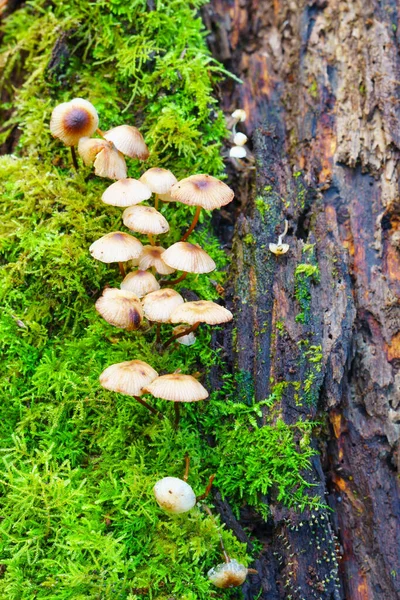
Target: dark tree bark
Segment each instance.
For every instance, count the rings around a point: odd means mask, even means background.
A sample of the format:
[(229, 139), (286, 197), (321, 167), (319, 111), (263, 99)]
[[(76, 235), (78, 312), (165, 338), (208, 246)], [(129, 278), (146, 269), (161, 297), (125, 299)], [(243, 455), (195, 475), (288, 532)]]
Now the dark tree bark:
[[(326, 414), (329, 426), (314, 440), (320, 451), (309, 477), (334, 510), (298, 516), (295, 511), (283, 510), (273, 497), (268, 499), (273, 517), (266, 523), (253, 512), (244, 510), (240, 524), (235, 520), (227, 503), (215, 498), (222, 517), (245, 542), (244, 525), (262, 542), (264, 550), (255, 565), (261, 575), (244, 586), (245, 598), (337, 599), (367, 600), (400, 598), (400, 508), (398, 482), (400, 419), (400, 210), (399, 187), (400, 110), (399, 3), (389, 0), (252, 1), (215, 0), (203, 11), (214, 55), (243, 80), (243, 85), (227, 82), (222, 94), (224, 109), (244, 108), (248, 112), (247, 133), (251, 135), (255, 159), (255, 170), (237, 164), (230, 172), (241, 205), (234, 233), (231, 290), (237, 329), (234, 344), (228, 339), (233, 366), (253, 376), (257, 401), (269, 396), (273, 382), (289, 382), (279, 408), (287, 423)], [(278, 257), (268, 252), (268, 244), (276, 241), (286, 218), (289, 223), (289, 254)], [(304, 262), (318, 266), (320, 276), (304, 278), (295, 269)], [(320, 365), (308, 348), (322, 346), (322, 361)], [(301, 381), (300, 405), (293, 382)], [(281, 334), (277, 335), (277, 323), (285, 324)], [(315, 244), (311, 259), (307, 245)]]

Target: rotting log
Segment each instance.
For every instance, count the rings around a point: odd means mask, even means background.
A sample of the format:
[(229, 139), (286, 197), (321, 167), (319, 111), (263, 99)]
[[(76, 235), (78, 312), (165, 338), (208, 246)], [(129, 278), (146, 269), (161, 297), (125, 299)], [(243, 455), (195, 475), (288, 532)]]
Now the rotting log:
[[(215, 0), (203, 11), (214, 55), (243, 80), (243, 86), (228, 80), (220, 97), (226, 111), (241, 107), (248, 112), (247, 134), (251, 136), (256, 168), (232, 167), (230, 174), (239, 199), (233, 243), (234, 266), (228, 296), (236, 314), (235, 336), (224, 340), (232, 365), (253, 379), (256, 401), (268, 398), (276, 382), (287, 382), (279, 409), (286, 422), (326, 416), (327, 426), (314, 441), (320, 452), (308, 476), (333, 510), (320, 511), (317, 516), (282, 509), (274, 497), (265, 498), (272, 511), (267, 523), (245, 507), (238, 523), (229, 510), (229, 503), (215, 498), (222, 519), (245, 541), (247, 529), (264, 547), (255, 565), (260, 575), (244, 585), (245, 598), (266, 598), (371, 600), (400, 598), (400, 501), (398, 485), (400, 418), (400, 310), (399, 87), (400, 83), (399, 4), (393, 1), (332, 0), (304, 1), (275, 0), (271, 2)], [(289, 222), (289, 253), (278, 258), (268, 251), (268, 244), (276, 241), (286, 218)], [(305, 278), (299, 265), (310, 264)], [(334, 579), (336, 557), (340, 584)], [(323, 356), (317, 361), (318, 346)]]

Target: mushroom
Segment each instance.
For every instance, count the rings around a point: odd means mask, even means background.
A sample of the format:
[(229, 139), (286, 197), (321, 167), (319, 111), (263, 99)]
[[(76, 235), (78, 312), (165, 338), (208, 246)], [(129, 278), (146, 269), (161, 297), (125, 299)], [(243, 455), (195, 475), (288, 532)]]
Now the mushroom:
[(194, 229), (198, 221), (202, 209), (211, 210), (218, 208), (227, 204), (233, 200), (234, 192), (223, 182), (209, 175), (203, 174), (197, 174), (184, 179), (172, 186), (170, 193), (173, 200), (192, 206), (196, 206), (195, 214), (191, 225), (184, 235), (181, 241), (185, 241)]
[(188, 328), (186, 325), (179, 325), (173, 329), (173, 336), (176, 341), (182, 345), (191, 346), (196, 342), (196, 337), (193, 332), (186, 333)]
[(86, 166), (92, 165), (95, 160), (98, 153), (102, 150), (107, 147), (111, 148), (111, 143), (103, 139), (96, 138), (83, 137), (79, 139), (78, 146), (78, 152)]
[(164, 251), (162, 259), (167, 265), (172, 268), (183, 271), (183, 274), (176, 280), (168, 282), (170, 285), (174, 285), (185, 279), (188, 273), (207, 273), (213, 271), (216, 267), (215, 263), (211, 257), (198, 245), (182, 241), (174, 244)]
[(121, 152), (116, 149), (112, 143), (106, 146), (97, 154), (93, 164), (94, 166), (95, 174), (100, 177), (118, 180), (123, 179), (127, 177), (127, 169), (124, 157)]
[(236, 109), (231, 115), (233, 119), (237, 122), (243, 122), (246, 120), (247, 116), (246, 112), (242, 109)]
[(141, 303), (138, 297), (133, 293), (129, 291), (112, 288), (106, 288), (103, 292), (102, 296), (95, 302), (95, 308), (104, 319), (112, 325), (129, 331), (138, 329), (143, 319), (143, 311)]
[(172, 289), (164, 288), (157, 291), (151, 292), (144, 297), (142, 301), (144, 312), (144, 314), (148, 320), (157, 323), (156, 336), (156, 343), (160, 343), (160, 323), (169, 323), (171, 314), (175, 308), (184, 302), (183, 298), (179, 293)]
[(209, 580), (218, 588), (228, 588), (237, 587), (243, 584), (247, 577), (248, 571), (247, 567), (241, 564), (234, 559), (229, 559), (227, 562), (220, 564), (208, 571), (207, 575)]
[(246, 143), (248, 139), (246, 135), (240, 132), (237, 132), (234, 136), (233, 141), (236, 147), (237, 146), (244, 146)]
[(165, 275), (173, 273), (176, 270), (166, 264), (163, 259), (163, 255), (166, 250), (160, 246), (144, 246), (141, 254), (139, 260), (139, 269), (146, 270), (152, 267), (157, 271), (157, 273)]
[(162, 417), (164, 416), (140, 397), (143, 393), (143, 388), (157, 378), (158, 374), (151, 366), (144, 362), (139, 360), (132, 360), (114, 364), (104, 370), (99, 379), (102, 386), (106, 389), (130, 396), (134, 397), (137, 401), (147, 408), (152, 413)]
[(105, 204), (120, 207), (129, 207), (133, 205), (138, 204), (151, 197), (151, 190), (144, 184), (140, 181), (132, 178), (123, 178), (109, 186), (102, 195), (102, 199)]
[(232, 158), (242, 158), (246, 157), (247, 153), (246, 149), (242, 146), (232, 146), (234, 147), (230, 148), (229, 155)]
[(157, 482), (154, 486), (153, 490), (157, 502), (162, 509), (168, 513), (173, 514), (180, 514), (190, 510), (196, 505), (196, 496), (190, 485), (184, 480), (174, 477), (165, 477)]
[(143, 247), (140, 241), (134, 237), (124, 232), (112, 232), (104, 236), (97, 240), (90, 246), (89, 251), (94, 258), (102, 262), (109, 264), (109, 263), (118, 262), (120, 270), (122, 276), (125, 277), (125, 271), (123, 263), (129, 260), (138, 258), (141, 254)]
[(155, 246), (155, 241), (153, 236), (165, 233), (169, 230), (169, 226), (168, 222), (162, 214), (152, 207), (146, 206), (129, 206), (123, 213), (123, 224), (132, 231), (148, 235), (151, 245)]
[(160, 285), (152, 273), (148, 271), (136, 270), (128, 274), (120, 284), (121, 289), (132, 292), (140, 298), (150, 293), (160, 289)]
[(103, 132), (103, 137), (114, 144), (117, 149), (123, 154), (132, 158), (137, 158), (140, 160), (146, 160), (149, 156), (149, 152), (142, 135), (136, 127), (125, 125), (120, 125), (104, 133)]
[(140, 178), (143, 183), (148, 186), (155, 195), (155, 208), (158, 209), (158, 202), (159, 198), (166, 202), (165, 198), (170, 198), (169, 193), (172, 186), (178, 181), (171, 171), (159, 167), (155, 167), (147, 170)]
[(76, 171), (78, 168), (74, 146), (78, 143), (80, 138), (85, 137), (90, 137), (97, 129), (99, 120), (97, 112), (93, 105), (88, 101), (81, 98), (76, 98), (68, 102), (63, 103), (55, 107), (52, 113), (50, 121), (50, 130), (53, 136), (61, 140), (66, 146), (70, 146), (73, 163)]
[(201, 301), (195, 301), (183, 303), (174, 310), (170, 316), (170, 323), (188, 323), (190, 327), (184, 329), (179, 333), (172, 336), (164, 345), (164, 349), (179, 337), (187, 335), (195, 331), (202, 322), (212, 325), (225, 323), (232, 320), (233, 316), (231, 312), (218, 304), (211, 301), (199, 300)]
[(277, 244), (271, 243), (269, 245), (269, 250), (276, 255), (282, 255), (288, 252), (289, 248), (289, 244), (283, 243), (282, 241), (288, 230), (288, 222), (286, 219), (283, 234), (279, 235)]

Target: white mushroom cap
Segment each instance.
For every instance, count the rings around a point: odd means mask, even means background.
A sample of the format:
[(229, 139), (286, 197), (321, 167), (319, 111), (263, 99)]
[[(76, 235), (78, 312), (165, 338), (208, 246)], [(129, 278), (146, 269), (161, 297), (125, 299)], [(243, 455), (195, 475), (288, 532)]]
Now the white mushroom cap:
[(142, 301), (145, 317), (151, 321), (161, 323), (168, 323), (171, 315), (175, 308), (184, 302), (183, 298), (179, 293), (172, 289), (164, 288), (150, 293), (145, 296)]
[(167, 512), (171, 514), (178, 514), (186, 512), (192, 509), (196, 503), (196, 497), (191, 486), (181, 479), (174, 477), (165, 477), (157, 482), (153, 489), (156, 500), (160, 507)]
[(144, 246), (141, 254), (139, 260), (139, 268), (142, 270), (146, 270), (152, 267), (156, 269), (157, 273), (165, 275), (173, 273), (175, 270), (166, 264), (163, 259), (163, 255), (166, 250), (160, 246)]
[(66, 146), (75, 146), (81, 137), (90, 137), (96, 130), (98, 126), (98, 115), (96, 110), (90, 102), (81, 98), (75, 98), (69, 102), (63, 103), (55, 107), (52, 113), (50, 123), (50, 130), (53, 136), (61, 140)]
[(116, 180), (127, 178), (127, 169), (124, 157), (113, 145), (110, 146), (106, 146), (97, 154), (93, 164), (94, 164), (95, 173), (97, 176)]
[(248, 572), (247, 568), (233, 559), (229, 562), (220, 564), (209, 570), (207, 575), (209, 580), (218, 588), (230, 588), (242, 585), (246, 579)]
[(153, 193), (163, 195), (168, 194), (171, 188), (177, 181), (176, 177), (174, 176), (172, 172), (166, 169), (156, 167), (148, 169), (140, 178), (140, 182), (141, 181), (149, 187)]
[(152, 292), (160, 289), (160, 285), (152, 273), (148, 271), (137, 270), (132, 272), (128, 273), (120, 285), (121, 289), (132, 292), (140, 298)]
[[(195, 332), (189, 332), (191, 333), (178, 337), (175, 341), (183, 345), (188, 346), (192, 346), (196, 341), (196, 337), (194, 333)], [(190, 327), (188, 326), (190, 325), (180, 325), (174, 328), (173, 329), (173, 335), (176, 335), (181, 333)]]
[(289, 244), (283, 243), (278, 244), (270, 243), (269, 246), (269, 250), (276, 255), (282, 255), (288, 252), (289, 248)]
[(200, 206), (207, 210), (212, 210), (225, 205), (232, 201), (235, 193), (226, 184), (212, 176), (205, 174), (197, 174), (184, 179), (172, 186), (170, 193), (171, 197), (176, 201), (193, 206)]
[(141, 182), (132, 178), (123, 178), (110, 185), (105, 191), (102, 196), (103, 202), (109, 205), (121, 207), (128, 207), (139, 203), (150, 198), (151, 196), (151, 190)]
[(143, 319), (143, 311), (141, 303), (138, 297), (133, 293), (129, 291), (112, 288), (107, 288), (103, 291), (103, 295), (96, 301), (95, 308), (104, 319), (112, 325), (130, 331), (138, 329)]
[(104, 370), (99, 379), (103, 388), (131, 396), (141, 396), (143, 393), (143, 388), (152, 381), (158, 377), (158, 373), (148, 364), (139, 360), (132, 360), (114, 364)]
[(232, 114), (231, 116), (237, 121), (243, 122), (246, 120), (247, 116), (246, 112), (242, 109), (236, 109)]
[(78, 146), (78, 152), (86, 166), (92, 165), (98, 153), (106, 147), (110, 148), (112, 147), (111, 143), (103, 139), (95, 138), (83, 137), (79, 139)]
[(123, 262), (140, 257), (143, 247), (141, 242), (134, 237), (124, 232), (112, 232), (104, 236), (97, 240), (90, 246), (89, 251), (94, 258), (104, 263)]
[(154, 208), (149, 206), (129, 206), (123, 213), (123, 222), (130, 230), (144, 234), (158, 235), (165, 233), (169, 230), (169, 226), (168, 222), (163, 215)]
[(245, 148), (242, 146), (234, 146), (230, 149), (229, 154), (229, 156), (233, 158), (242, 158), (246, 157), (247, 153)]
[(149, 156), (149, 152), (142, 135), (136, 127), (125, 125), (120, 125), (104, 133), (104, 138), (112, 142), (119, 151), (132, 158), (137, 158), (140, 160), (146, 160)]
[(199, 246), (188, 242), (177, 242), (168, 248), (163, 254), (163, 260), (169, 267), (186, 272), (193, 273), (207, 273), (214, 270), (216, 267), (215, 263), (211, 257)]
[(193, 402), (202, 400), (208, 397), (208, 392), (197, 379), (191, 376), (178, 373), (164, 375), (159, 377), (145, 387), (145, 391), (150, 393), (155, 397), (175, 402)]
[(187, 323), (191, 325), (199, 322), (203, 322), (212, 325), (220, 324), (232, 320), (233, 316), (230, 311), (214, 302), (202, 300), (198, 301), (187, 302), (177, 307), (170, 316), (170, 323)]
[(240, 132), (237, 132), (234, 136), (233, 140), (235, 145), (238, 146), (242, 146), (246, 143), (248, 139), (246, 135)]

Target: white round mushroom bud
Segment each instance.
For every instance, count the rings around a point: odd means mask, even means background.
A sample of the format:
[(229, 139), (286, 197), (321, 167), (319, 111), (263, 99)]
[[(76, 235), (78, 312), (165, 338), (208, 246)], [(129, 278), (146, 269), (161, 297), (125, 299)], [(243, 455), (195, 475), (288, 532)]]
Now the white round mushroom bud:
[(234, 119), (238, 121), (243, 122), (246, 120), (247, 116), (246, 112), (242, 109), (236, 109), (231, 115)]
[(246, 157), (246, 149), (242, 146), (234, 146), (230, 149), (229, 154), (229, 156), (233, 158), (242, 158)]
[(240, 132), (237, 132), (234, 136), (233, 140), (235, 145), (240, 146), (241, 146), (245, 145), (248, 139), (246, 135)]
[(165, 511), (171, 514), (178, 514), (186, 512), (192, 509), (196, 503), (196, 497), (191, 486), (181, 479), (173, 477), (165, 477), (157, 482), (153, 489), (156, 500), (160, 507)]
[(233, 559), (226, 563), (219, 564), (214, 568), (210, 569), (207, 574), (209, 580), (218, 588), (230, 588), (242, 585), (246, 579), (248, 572), (247, 568)]

